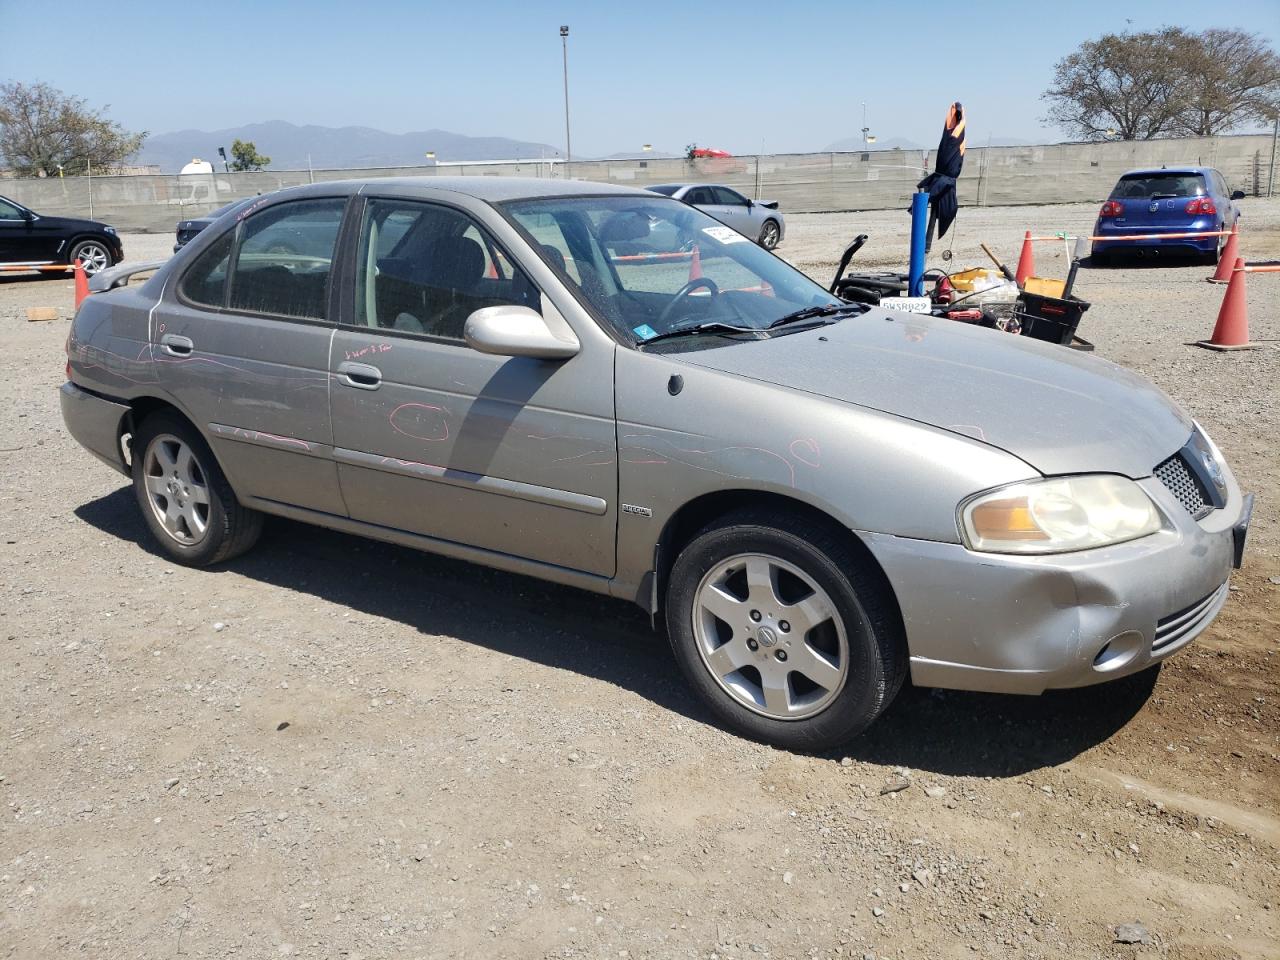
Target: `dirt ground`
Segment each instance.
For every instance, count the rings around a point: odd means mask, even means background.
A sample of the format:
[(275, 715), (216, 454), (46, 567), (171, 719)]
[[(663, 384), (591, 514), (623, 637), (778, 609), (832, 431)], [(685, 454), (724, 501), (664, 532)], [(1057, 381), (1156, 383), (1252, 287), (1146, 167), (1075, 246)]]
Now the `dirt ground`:
[[(1280, 692), (1277, 687), (1280, 628), (1280, 275), (1249, 278), (1253, 352), (1217, 354), (1186, 345), (1210, 334), (1223, 289), (1204, 282), (1205, 266), (1083, 270), (1077, 292), (1094, 303), (1079, 331), (1107, 358), (1144, 372), (1200, 419), (1258, 500), (1249, 552), (1222, 617), (1159, 675), (1029, 699), (910, 689), (867, 735), (831, 756), (798, 756), (750, 743), (713, 726), (678, 678), (669, 650), (638, 609), (597, 597), (279, 520), (254, 552), (214, 571), (173, 566), (148, 541), (125, 481), (84, 453), (63, 430), (57, 403), (72, 294), (68, 280), (0, 279), (0, 718), (0, 957), (494, 957), (1255, 958), (1280, 956)], [(872, 235), (855, 264), (895, 267), (906, 253), (904, 213), (792, 216), (782, 253), (822, 280), (853, 233)], [(979, 239), (1014, 261), (1022, 231), (1088, 230), (1093, 205), (960, 211), (952, 265), (980, 265)], [(1244, 201), (1243, 251), (1251, 259), (1280, 259), (1280, 202)], [(167, 253), (168, 236), (125, 236), (131, 258)], [(1037, 249), (1039, 274), (1066, 272), (1060, 244)], [(1148, 943), (1115, 944), (1118, 923), (1142, 922)], [(27, 323), (27, 306), (56, 306), (64, 319)]]

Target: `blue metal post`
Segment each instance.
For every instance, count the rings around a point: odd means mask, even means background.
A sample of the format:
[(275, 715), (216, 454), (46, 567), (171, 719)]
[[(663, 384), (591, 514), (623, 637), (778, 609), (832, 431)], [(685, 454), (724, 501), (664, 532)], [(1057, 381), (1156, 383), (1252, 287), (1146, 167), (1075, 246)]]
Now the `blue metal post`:
[(925, 246), (927, 229), (928, 193), (920, 191), (913, 194), (911, 209), (911, 232), (908, 295), (917, 297), (924, 295), (924, 282), (923, 277), (925, 261)]

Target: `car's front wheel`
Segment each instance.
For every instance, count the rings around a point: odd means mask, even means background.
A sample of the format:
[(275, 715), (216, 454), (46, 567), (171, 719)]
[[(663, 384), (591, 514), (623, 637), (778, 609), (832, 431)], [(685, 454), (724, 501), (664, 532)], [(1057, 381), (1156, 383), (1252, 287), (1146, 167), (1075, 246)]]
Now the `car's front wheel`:
[(775, 220), (770, 219), (765, 221), (762, 227), (758, 242), (758, 244), (767, 250), (771, 250), (775, 248), (779, 241), (781, 233), (779, 225)]
[(203, 438), (185, 421), (176, 415), (160, 412), (145, 418), (132, 440), (132, 472), (135, 494), (145, 522), (164, 551), (180, 563), (192, 566), (205, 566), (221, 562), (249, 549), (259, 537), (263, 515), (241, 505)]
[(111, 252), (103, 242), (93, 239), (79, 241), (74, 245), (70, 253), (68, 262), (73, 266), (78, 259), (83, 263), (85, 274), (91, 276), (113, 265), (113, 258)]
[(746, 510), (723, 518), (701, 531), (679, 554), (668, 578), (666, 622), (675, 656), (690, 683), (721, 721), (750, 737), (790, 749), (820, 750), (839, 745), (860, 733), (886, 710), (906, 676), (906, 651), (900, 623), (884, 582), (864, 567), (841, 532), (803, 517), (786, 517)]

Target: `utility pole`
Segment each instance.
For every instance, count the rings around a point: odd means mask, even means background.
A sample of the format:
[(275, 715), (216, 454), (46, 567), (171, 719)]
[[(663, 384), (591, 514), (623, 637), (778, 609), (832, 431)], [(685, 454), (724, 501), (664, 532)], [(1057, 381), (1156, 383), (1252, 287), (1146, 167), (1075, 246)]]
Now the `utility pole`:
[(1273, 118), (1273, 140), (1272, 144), (1267, 196), (1269, 198), (1273, 196), (1277, 150), (1277, 139), (1280, 134), (1280, 114)]
[(863, 122), (861, 130), (863, 139), (863, 144), (864, 152), (868, 146), (868, 141), (867, 137), (869, 130), (867, 123), (867, 106), (865, 102), (862, 102), (862, 106)]
[(565, 178), (569, 178), (569, 166), (571, 159), (570, 119), (569, 106), (569, 94), (567, 70), (567, 38), (569, 34), (569, 25), (561, 25), (560, 30), (560, 36), (562, 40), (564, 91), (566, 139), (565, 164)]
[(93, 220), (93, 206), (92, 181), (91, 158), (86, 157), (86, 164), (88, 195), (89, 218)]

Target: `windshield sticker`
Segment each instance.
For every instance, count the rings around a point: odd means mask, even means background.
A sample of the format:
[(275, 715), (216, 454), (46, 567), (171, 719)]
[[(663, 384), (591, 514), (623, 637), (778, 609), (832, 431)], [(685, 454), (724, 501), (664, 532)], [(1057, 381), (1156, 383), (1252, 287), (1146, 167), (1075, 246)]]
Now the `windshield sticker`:
[(747, 238), (729, 227), (721, 226), (708, 227), (703, 228), (702, 232), (707, 235), (725, 244), (741, 242), (747, 242)]
[(643, 324), (634, 328), (632, 333), (645, 340), (651, 339), (657, 335), (657, 331), (648, 324)]

